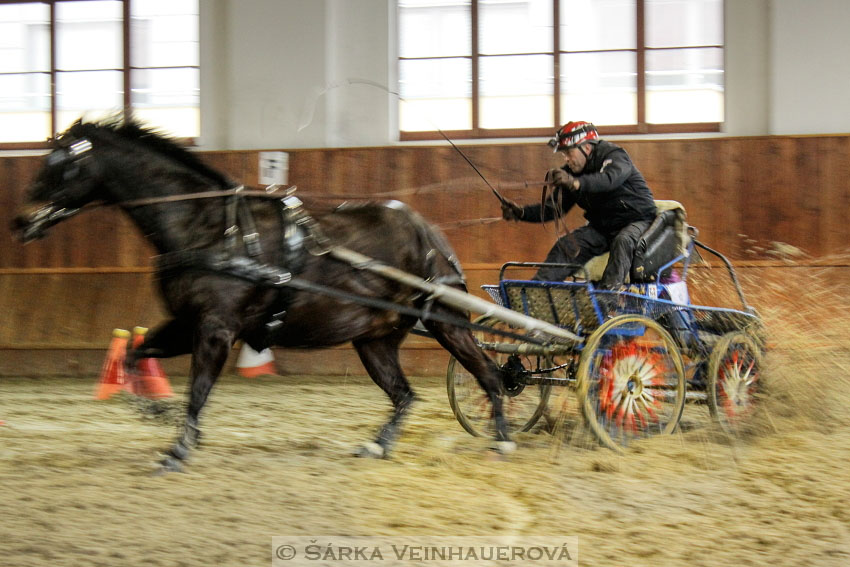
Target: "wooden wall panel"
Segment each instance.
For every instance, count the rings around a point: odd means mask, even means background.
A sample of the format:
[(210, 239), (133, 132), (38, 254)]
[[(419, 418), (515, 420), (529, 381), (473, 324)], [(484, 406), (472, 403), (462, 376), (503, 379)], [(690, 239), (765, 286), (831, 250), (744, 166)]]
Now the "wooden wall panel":
[[(845, 214), (850, 207), (850, 136), (815, 136), (809, 137), (715, 138), (680, 140), (633, 140), (621, 142), (640, 168), (658, 198), (680, 200), (687, 208), (690, 222), (701, 230), (701, 240), (737, 259), (755, 259), (772, 240), (797, 246), (816, 257), (845, 250), (850, 230)], [(391, 192), (436, 224), (442, 225), (463, 263), (499, 263), (510, 259), (541, 260), (558, 235), (556, 226), (503, 223), (475, 224), (462, 222), (501, 216), (499, 204), (488, 188), (458, 152), (446, 144), (435, 146), (290, 150), (290, 183), (297, 185), (308, 205), (320, 208), (333, 205), (354, 194), (384, 199)], [(40, 157), (0, 157), (0, 268), (148, 267), (152, 251), (129, 222), (112, 208), (90, 211), (52, 229), (49, 238), (22, 248), (5, 229), (42, 161)], [(561, 162), (541, 144), (459, 145), (492, 185), (509, 198), (522, 203), (539, 202), (544, 171)], [(257, 185), (257, 151), (205, 152), (203, 158), (241, 183)], [(584, 222), (579, 212), (569, 215), (566, 224), (573, 229)]]

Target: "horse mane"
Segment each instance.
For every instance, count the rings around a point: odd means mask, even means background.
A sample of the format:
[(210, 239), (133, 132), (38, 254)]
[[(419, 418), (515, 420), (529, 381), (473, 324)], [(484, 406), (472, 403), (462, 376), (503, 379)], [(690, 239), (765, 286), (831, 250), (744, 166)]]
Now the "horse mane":
[(119, 116), (95, 122), (87, 122), (77, 121), (67, 130), (76, 136), (92, 137), (96, 138), (105, 132), (129, 142), (139, 144), (154, 152), (179, 163), (223, 188), (228, 188), (239, 185), (224, 174), (214, 169), (206, 164), (177, 140), (168, 136), (152, 127), (146, 126), (132, 119), (126, 120)]

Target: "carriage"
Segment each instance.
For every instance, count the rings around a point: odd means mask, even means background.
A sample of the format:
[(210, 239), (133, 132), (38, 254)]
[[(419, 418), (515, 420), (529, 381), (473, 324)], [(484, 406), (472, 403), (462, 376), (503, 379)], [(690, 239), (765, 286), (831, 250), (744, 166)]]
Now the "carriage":
[[(637, 437), (675, 431), (686, 396), (686, 374), (693, 384), (703, 381), (706, 401), (723, 426), (732, 429), (754, 408), (761, 357), (760, 322), (738, 288), (743, 310), (690, 306), (685, 282), (674, 281), (673, 270), (681, 270), (684, 281), (694, 245), (713, 253), (695, 239), (680, 206), (667, 206), (642, 238), (632, 266), (633, 289), (615, 292), (595, 289), (590, 271), (570, 283), (507, 279), (503, 270), (499, 285), (491, 289), (498, 304), (468, 294), (457, 258), (443, 235), (412, 210), (398, 202), (340, 206), (313, 217), (290, 192), (246, 190), (167, 137), (131, 121), (77, 122), (57, 138), (12, 225), (24, 243), (44, 236), (50, 227), (100, 203), (121, 208), (156, 248), (157, 284), (170, 316), (127, 353), (124, 364), (131, 372), (138, 360), (192, 354), (185, 424), (161, 463), (162, 472), (180, 469), (200, 438), (199, 416), (236, 340), (242, 340), (254, 347), (319, 348), (351, 342), (372, 379), (388, 394), (394, 410), (374, 438), (355, 453), (362, 456), (385, 457), (392, 448), (415, 395), (400, 366), (399, 346), (418, 320), (449, 354), (449, 398), (460, 423), (473, 434), (490, 433), (502, 451), (512, 451), (511, 432), (528, 430), (543, 415), (552, 385), (575, 387), (592, 429), (607, 446), (617, 449)], [(482, 313), (482, 319), (470, 324), (467, 312)]]
[[(627, 286), (617, 290), (599, 289), (594, 285), (607, 261), (607, 255), (592, 259), (567, 282), (540, 281), (515, 276), (547, 264), (511, 261), (501, 267), (498, 284), (482, 286), (495, 303), (566, 329), (584, 339), (567, 344), (533, 342), (533, 337), (505, 338), (504, 330), (518, 331), (493, 316), (484, 316), (475, 321), (486, 329), (474, 332), (480, 347), (502, 367), (506, 417), (512, 432), (527, 432), (543, 417), (554, 423), (564, 418), (548, 408), (553, 386), (573, 388), (586, 423), (601, 443), (617, 452), (637, 438), (672, 433), (678, 426), (686, 401), (707, 404), (711, 416), (723, 430), (735, 434), (746, 423), (763, 393), (760, 377), (764, 345), (761, 319), (745, 298), (732, 265), (723, 255), (698, 241), (696, 228), (686, 225), (684, 209), (675, 201), (656, 201), (660, 214), (638, 243)], [(689, 267), (697, 249), (721, 259), (742, 305), (738, 309), (692, 305), (687, 286)], [(473, 435), (489, 435), (491, 407), (473, 378), (455, 359), (450, 359), (447, 371), (447, 390), (453, 413), (465, 430)]]

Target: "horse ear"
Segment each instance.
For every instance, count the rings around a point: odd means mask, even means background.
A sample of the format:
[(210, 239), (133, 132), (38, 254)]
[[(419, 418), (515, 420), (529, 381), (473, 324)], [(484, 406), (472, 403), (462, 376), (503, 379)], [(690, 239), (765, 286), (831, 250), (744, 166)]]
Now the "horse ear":
[(60, 139), (64, 137), (66, 133), (70, 135), (69, 137), (80, 137), (86, 135), (83, 131), (84, 126), (82, 118), (78, 118), (77, 120), (72, 123), (62, 135), (60, 135)]

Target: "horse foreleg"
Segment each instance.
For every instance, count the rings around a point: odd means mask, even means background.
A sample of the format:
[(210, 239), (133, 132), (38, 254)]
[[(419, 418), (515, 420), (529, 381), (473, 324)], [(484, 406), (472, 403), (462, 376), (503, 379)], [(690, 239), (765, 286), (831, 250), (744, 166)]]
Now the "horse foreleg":
[[(430, 320), (424, 320), (423, 324), (431, 333), (441, 346), (448, 350), (466, 370), (473, 374), (489, 399), (493, 409), (497, 450), (503, 453), (511, 453), (517, 445), (509, 438), (507, 423), (504, 415), (503, 406), (501, 369), (478, 347), (470, 330), (465, 328)], [(456, 313), (437, 307), (442, 311), (455, 315)]]
[(145, 358), (168, 358), (191, 353), (193, 346), (193, 329), (187, 322), (176, 319), (171, 319), (146, 334), (142, 343), (136, 347), (127, 349), (125, 360), (125, 365), (128, 371), (134, 372), (139, 360)]
[(220, 375), (235, 340), (235, 333), (223, 322), (216, 318), (210, 318), (200, 324), (195, 332), (190, 375), (190, 388), (186, 419), (174, 445), (167, 453), (161, 464), (161, 472), (181, 470), (192, 449), (196, 448), (200, 440), (199, 416), (211, 390)]
[(354, 341), (354, 346), (366, 370), (375, 383), (382, 388), (389, 397), (393, 405), (393, 415), (382, 427), (375, 441), (366, 444), (355, 452), (356, 456), (379, 458), (386, 457), (391, 449), (401, 430), (401, 424), (415, 396), (402, 370), (399, 358), (399, 345), (405, 333), (400, 336), (392, 336), (379, 339)]

